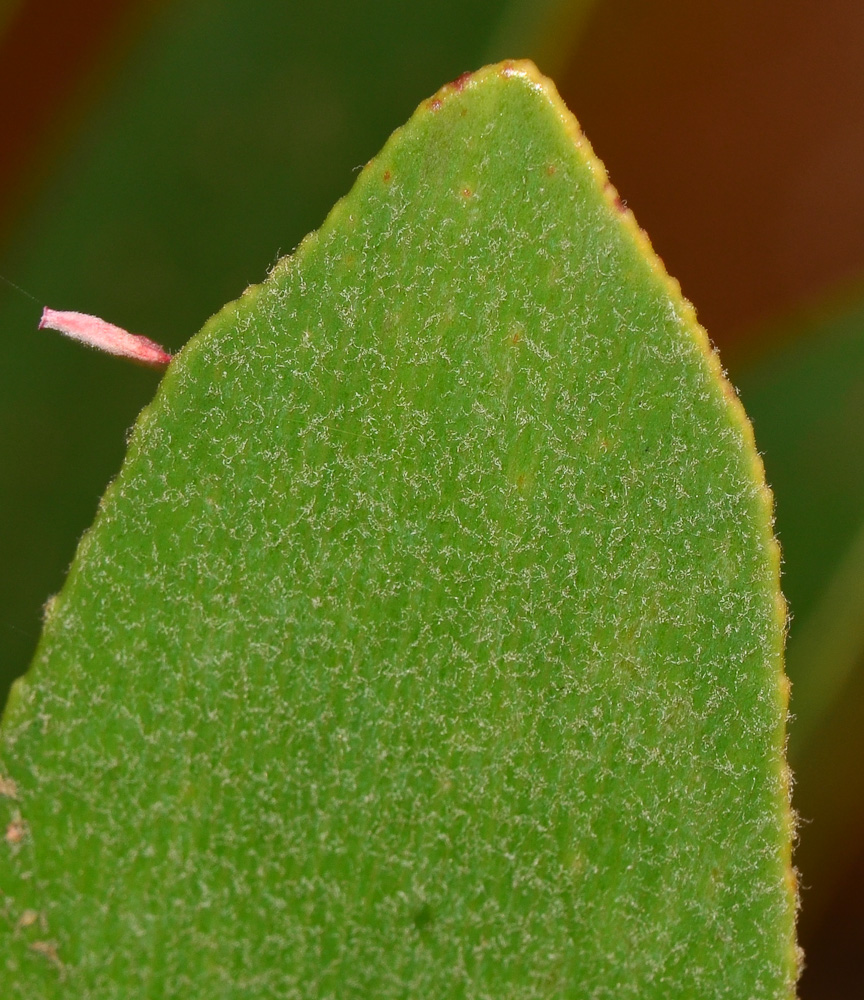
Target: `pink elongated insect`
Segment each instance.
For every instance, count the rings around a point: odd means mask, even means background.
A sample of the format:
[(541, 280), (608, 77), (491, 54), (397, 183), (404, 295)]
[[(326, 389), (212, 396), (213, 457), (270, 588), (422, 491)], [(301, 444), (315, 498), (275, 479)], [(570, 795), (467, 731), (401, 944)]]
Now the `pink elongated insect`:
[(144, 336), (134, 334), (94, 316), (72, 311), (58, 311), (45, 307), (39, 325), (39, 329), (51, 329), (108, 353), (124, 357), (155, 368), (164, 368), (171, 362), (172, 356), (159, 345)]

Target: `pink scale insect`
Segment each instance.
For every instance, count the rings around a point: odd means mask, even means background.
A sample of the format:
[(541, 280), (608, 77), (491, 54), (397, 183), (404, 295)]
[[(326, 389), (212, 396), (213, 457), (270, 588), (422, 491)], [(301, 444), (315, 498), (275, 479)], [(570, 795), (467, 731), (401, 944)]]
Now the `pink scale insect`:
[(127, 358), (147, 366), (159, 369), (167, 368), (173, 357), (155, 342), (141, 335), (133, 334), (96, 316), (72, 311), (58, 311), (45, 307), (39, 325), (39, 329), (50, 329), (111, 354)]

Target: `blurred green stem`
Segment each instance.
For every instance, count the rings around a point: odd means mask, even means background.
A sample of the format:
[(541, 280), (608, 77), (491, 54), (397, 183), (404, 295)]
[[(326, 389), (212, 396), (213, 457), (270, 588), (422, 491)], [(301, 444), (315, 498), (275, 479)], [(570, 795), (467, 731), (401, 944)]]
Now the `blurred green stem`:
[(787, 661), (789, 676), (801, 678), (794, 686), (792, 696), (792, 710), (794, 714), (792, 750), (793, 760), (804, 755), (852, 678), (864, 650), (864, 523), (861, 524), (851, 545), (835, 571), (820, 600), (789, 645)]

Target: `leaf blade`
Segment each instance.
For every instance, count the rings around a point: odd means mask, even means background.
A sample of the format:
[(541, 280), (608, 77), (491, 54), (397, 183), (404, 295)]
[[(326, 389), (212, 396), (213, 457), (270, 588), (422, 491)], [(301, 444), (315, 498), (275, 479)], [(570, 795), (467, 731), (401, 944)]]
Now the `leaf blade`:
[[(33, 887), (53, 894), (60, 958), (80, 981), (113, 997), (128, 968), (156, 995), (185, 976), (210, 995), (438, 995), (449, 992), (527, 997), (614, 985), (632, 995), (788, 995), (794, 979), (781, 669), (782, 611), (768, 497), (742, 411), (726, 390), (703, 336), (628, 215), (620, 217), (603, 171), (548, 83), (528, 64), (502, 64), (451, 85), (419, 108), (315, 233), (261, 285), (218, 314), (172, 365), (51, 615), (38, 660), (5, 716), (5, 753), (33, 838), (14, 858), (38, 874), (2, 885), (13, 907), (37, 909)], [(69, 806), (61, 833), (81, 864), (74, 873), (36, 847), (57, 822), (56, 802)], [(70, 904), (108, 897), (124, 903), (73, 929)], [(103, 710), (82, 714), (61, 707), (80, 693)], [(50, 715), (47, 738), (36, 736), (33, 719)]]

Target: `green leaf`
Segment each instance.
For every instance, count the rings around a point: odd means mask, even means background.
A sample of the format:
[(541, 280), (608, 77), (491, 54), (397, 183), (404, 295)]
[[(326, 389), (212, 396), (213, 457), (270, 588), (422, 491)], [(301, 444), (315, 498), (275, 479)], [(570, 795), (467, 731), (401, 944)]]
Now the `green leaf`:
[(747, 423), (700, 331), (551, 86), (528, 62), (491, 67), (445, 88), (396, 133), (319, 230), (259, 285), (213, 318), (170, 367), (155, 401), (140, 417), (125, 464), (50, 611), (36, 663), (12, 692), (2, 734), (6, 856), (1, 869), (4, 995), (116, 997), (791, 997), (796, 968), (784, 741), (783, 611), (769, 501)]

